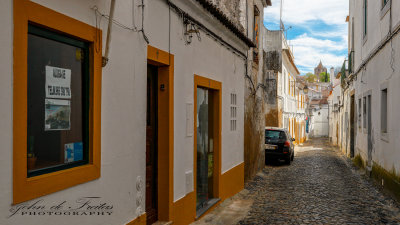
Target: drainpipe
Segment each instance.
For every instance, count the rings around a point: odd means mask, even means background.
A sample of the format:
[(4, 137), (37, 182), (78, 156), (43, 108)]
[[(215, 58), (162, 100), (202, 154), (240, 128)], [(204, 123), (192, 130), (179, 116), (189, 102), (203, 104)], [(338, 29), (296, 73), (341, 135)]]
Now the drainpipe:
[(114, 14), (115, 4), (115, 0), (111, 0), (110, 9), (108, 25), (107, 35), (105, 51), (105, 55), (102, 58), (102, 67), (104, 67), (107, 65), (109, 58), (108, 59), (109, 51), (109, 47), (111, 39), (112, 21), (113, 23)]

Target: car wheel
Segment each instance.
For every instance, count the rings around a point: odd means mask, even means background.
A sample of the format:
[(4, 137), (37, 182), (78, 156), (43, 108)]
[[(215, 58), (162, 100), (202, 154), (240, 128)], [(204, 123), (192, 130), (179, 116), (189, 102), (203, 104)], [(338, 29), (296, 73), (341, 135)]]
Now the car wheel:
[(291, 157), (290, 156), (286, 158), (285, 161), (286, 164), (289, 165), (291, 164)]
[(295, 160), (294, 159), (294, 153), (291, 157), (291, 161)]

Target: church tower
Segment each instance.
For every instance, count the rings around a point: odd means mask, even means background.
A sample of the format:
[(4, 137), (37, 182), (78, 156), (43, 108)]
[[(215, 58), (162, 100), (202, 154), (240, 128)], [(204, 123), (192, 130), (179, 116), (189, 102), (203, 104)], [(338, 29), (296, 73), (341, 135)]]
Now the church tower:
[(316, 75), (318, 83), (319, 81), (320, 83), (320, 80), (319, 75), (324, 72), (327, 73), (327, 68), (323, 66), (321, 59), (320, 62), (316, 68), (314, 68), (314, 74)]

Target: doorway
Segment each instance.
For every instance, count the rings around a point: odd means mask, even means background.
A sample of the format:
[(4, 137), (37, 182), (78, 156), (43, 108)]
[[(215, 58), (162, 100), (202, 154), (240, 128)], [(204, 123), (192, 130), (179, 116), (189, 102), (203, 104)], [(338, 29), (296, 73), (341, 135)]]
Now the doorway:
[[(149, 147), (146, 146), (146, 176), (148, 173), (152, 181), (149, 180), (149, 191), (146, 190), (146, 209), (147, 223), (150, 224), (155, 218), (159, 221), (172, 221), (173, 193), (173, 163), (174, 129), (173, 125), (174, 105), (173, 101), (174, 91), (174, 55), (152, 46), (148, 45), (147, 50), (147, 61), (148, 67), (146, 79), (144, 85), (148, 86), (146, 94), (149, 96), (146, 108), (151, 109), (146, 112), (155, 123), (147, 125), (152, 131), (149, 135), (149, 141), (147, 139), (147, 131), (146, 134), (146, 144), (149, 142)], [(147, 162), (147, 150), (149, 149), (149, 157)], [(147, 202), (150, 201), (151, 207)]]
[(220, 142), (221, 138), (221, 90), (221, 83), (197, 76), (195, 76), (194, 99), (195, 103), (194, 112), (194, 124), (195, 122), (194, 130), (195, 134), (194, 145), (195, 191), (196, 197), (196, 218), (198, 218), (219, 201), (219, 187), (221, 158), (220, 154), (221, 144)]
[(353, 94), (351, 97), (350, 120), (350, 157), (352, 158), (354, 157), (355, 139), (355, 97)]
[(156, 66), (148, 65), (147, 68), (147, 96), (146, 119), (146, 206), (147, 224), (152, 224), (158, 220), (158, 212), (157, 208), (158, 204), (158, 184), (157, 180), (158, 176), (158, 140), (158, 115), (158, 97), (157, 99), (158, 92), (157, 87), (158, 73), (158, 69)]
[(371, 170), (372, 166), (372, 147), (373, 149), (372, 142), (372, 129), (371, 112), (371, 95), (368, 95), (367, 98), (367, 124), (368, 142), (368, 166)]
[(198, 122), (197, 127), (197, 178), (196, 209), (198, 210), (205, 207), (210, 199), (214, 199), (213, 190), (213, 171), (214, 165), (213, 132), (212, 125), (214, 121), (212, 115), (213, 111), (212, 96), (212, 92), (204, 88), (198, 87), (197, 90), (197, 118)]

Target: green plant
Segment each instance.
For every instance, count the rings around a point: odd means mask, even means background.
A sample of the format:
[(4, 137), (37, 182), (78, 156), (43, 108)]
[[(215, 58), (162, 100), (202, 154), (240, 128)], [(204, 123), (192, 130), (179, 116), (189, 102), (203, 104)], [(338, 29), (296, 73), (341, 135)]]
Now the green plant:
[(324, 72), (320, 74), (319, 73), (320, 82), (329, 82), (330, 80), (330, 74), (325, 72)]
[(400, 201), (400, 177), (396, 172), (394, 168), (390, 171), (388, 171), (382, 167), (375, 163), (374, 163), (372, 167), (372, 177), (388, 191), (396, 198)]
[(316, 80), (317, 76), (312, 73), (307, 73), (305, 76), (305, 80), (309, 83), (314, 83)]
[(365, 164), (362, 158), (358, 153), (354, 158), (353, 161), (354, 164), (358, 167), (363, 169), (365, 168)]

